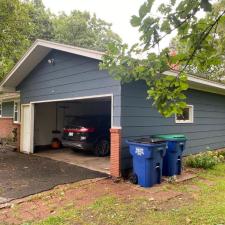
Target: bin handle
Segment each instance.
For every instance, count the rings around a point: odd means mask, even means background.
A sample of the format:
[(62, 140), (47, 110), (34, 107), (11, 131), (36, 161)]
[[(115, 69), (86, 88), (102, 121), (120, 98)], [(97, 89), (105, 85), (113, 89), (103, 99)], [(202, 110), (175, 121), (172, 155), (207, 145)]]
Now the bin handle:
[(159, 149), (158, 147), (158, 151), (160, 151), (160, 154), (162, 158), (164, 154), (164, 148), (160, 147)]
[(158, 164), (155, 166), (155, 168), (157, 172), (157, 182), (158, 184), (161, 183), (161, 176), (160, 163), (156, 163)]
[(178, 157), (177, 160), (177, 172), (178, 176), (180, 173), (181, 175), (182, 163), (181, 157)]
[(184, 143), (182, 142), (178, 144), (181, 146), (181, 151), (185, 150), (184, 149)]

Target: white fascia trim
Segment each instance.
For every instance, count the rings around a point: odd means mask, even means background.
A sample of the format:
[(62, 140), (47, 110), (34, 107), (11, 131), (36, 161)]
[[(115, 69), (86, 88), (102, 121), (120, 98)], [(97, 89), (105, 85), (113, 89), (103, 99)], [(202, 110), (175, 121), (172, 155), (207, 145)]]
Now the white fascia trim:
[[(49, 100), (35, 101), (31, 101), (30, 104), (44, 103), (57, 102), (65, 101), (80, 100), (89, 99), (98, 98), (107, 97), (111, 97), (114, 95), (112, 94), (104, 94), (102, 95), (96, 95), (86, 96), (78, 97), (66, 98)], [(29, 105), (28, 103), (27, 105)]]
[[(16, 92), (16, 89), (15, 88), (11, 88), (5, 87), (0, 86), (0, 92), (7, 93), (12, 93)], [(8, 77), (8, 76), (7, 75), (7, 77)], [(2, 82), (2, 84), (3, 84), (3, 83)]]
[(16, 101), (20, 101), (20, 95), (9, 96), (5, 95), (7, 96), (1, 96), (0, 94), (0, 102), (7, 102)]
[[(200, 84), (216, 88), (220, 89), (225, 90), (225, 85), (223, 84), (218, 83), (214, 81), (210, 81), (206, 79), (198, 77), (188, 74), (188, 81), (189, 81)], [(168, 71), (167, 71), (163, 73), (164, 75), (177, 76), (178, 72)]]
[(33, 50), (37, 47), (38, 43), (38, 41), (35, 41), (34, 43), (27, 51), (17, 63), (12, 69), (2, 82), (1, 81), (0, 87), (0, 91), (2, 87), (3, 90), (6, 89), (8, 88), (3, 87), (4, 85), (8, 80), (11, 76), (13, 76), (14, 73), (29, 56)]
[(79, 47), (77, 47), (69, 45), (62, 44), (55, 42), (48, 41), (39, 39), (38, 38), (36, 42), (37, 44), (35, 45), (38, 45), (49, 48), (59, 50), (66, 52), (75, 54), (91, 58), (99, 60), (101, 60), (104, 54), (103, 52), (87, 49)]
[(104, 54), (103, 52), (82, 48), (69, 45), (61, 44), (54, 42), (37, 39), (24, 55), (22, 57), (9, 73), (4, 80), (0, 84), (0, 90), (1, 92), (1, 87), (4, 92), (4, 87), (3, 87), (8, 80), (23, 63), (29, 56), (34, 50), (37, 46), (40, 46), (45, 47), (50, 49), (54, 49), (70, 53), (78, 55), (95, 59), (100, 60), (101, 60)]
[(120, 129), (121, 131), (122, 127), (114, 126), (111, 128), (116, 129)]
[(20, 101), (18, 97), (18, 99), (14, 98), (9, 98), (7, 99), (0, 99), (1, 102), (4, 103), (11, 102)]

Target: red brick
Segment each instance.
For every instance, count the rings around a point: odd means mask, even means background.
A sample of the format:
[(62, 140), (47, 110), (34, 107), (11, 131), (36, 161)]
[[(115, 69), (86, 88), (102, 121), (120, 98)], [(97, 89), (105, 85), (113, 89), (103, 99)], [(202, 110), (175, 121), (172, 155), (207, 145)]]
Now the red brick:
[(111, 148), (110, 165), (110, 172), (113, 177), (120, 177), (121, 175), (121, 129), (119, 128), (112, 128), (110, 129), (111, 137)]
[(19, 144), (20, 136), (20, 124), (17, 124), (13, 122), (13, 118), (0, 118), (0, 139), (3, 138), (8, 138), (13, 136), (12, 132), (14, 128), (17, 128), (17, 141), (16, 146), (17, 144), (17, 150), (19, 150), (20, 142)]

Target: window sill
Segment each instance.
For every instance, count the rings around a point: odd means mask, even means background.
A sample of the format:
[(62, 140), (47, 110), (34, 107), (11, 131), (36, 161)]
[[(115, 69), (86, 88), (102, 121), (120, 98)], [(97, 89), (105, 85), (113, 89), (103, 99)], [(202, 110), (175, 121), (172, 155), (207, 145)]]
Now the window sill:
[(18, 121), (19, 122), (15, 121), (13, 121), (13, 124), (20, 125), (22, 123)]
[(191, 121), (175, 121), (176, 124), (193, 124), (195, 122)]

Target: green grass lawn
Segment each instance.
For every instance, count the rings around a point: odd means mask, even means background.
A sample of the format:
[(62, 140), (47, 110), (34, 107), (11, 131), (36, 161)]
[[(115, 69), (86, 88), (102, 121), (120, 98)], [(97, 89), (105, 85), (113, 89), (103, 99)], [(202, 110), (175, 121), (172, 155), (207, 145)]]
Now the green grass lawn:
[[(66, 207), (59, 210), (56, 215), (50, 217), (40, 222), (26, 223), (23, 225), (48, 225), (75, 224), (100, 225), (121, 224), (125, 225), (134, 224), (142, 225), (146, 224), (181, 225), (186, 224), (207, 225), (220, 225), (225, 224), (225, 165), (220, 164), (214, 169), (201, 172), (197, 178), (191, 181), (179, 184), (169, 184), (165, 187), (168, 189), (179, 191), (186, 197), (177, 198), (169, 201), (158, 206), (151, 199), (137, 198), (128, 201), (119, 199), (113, 196), (105, 196), (98, 199), (92, 204), (81, 208), (75, 205), (69, 205)], [(191, 187), (195, 187), (192, 190)]]

